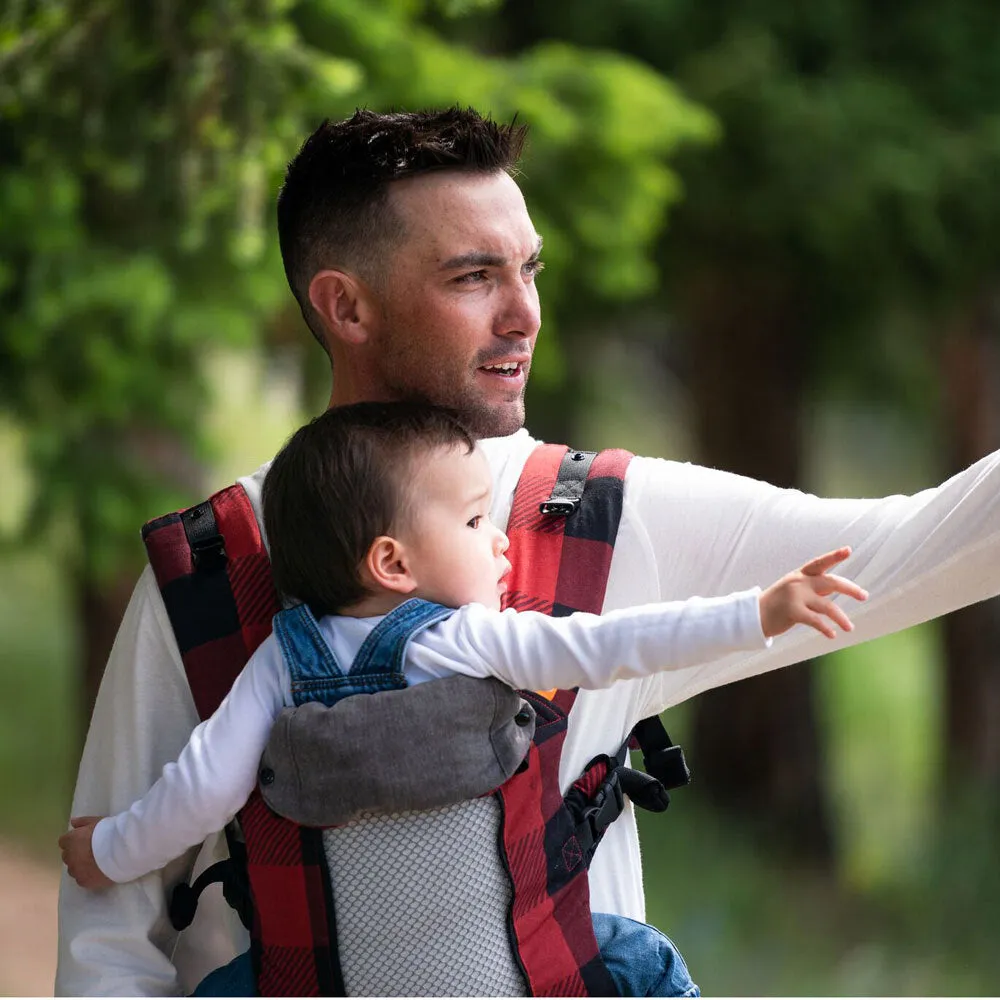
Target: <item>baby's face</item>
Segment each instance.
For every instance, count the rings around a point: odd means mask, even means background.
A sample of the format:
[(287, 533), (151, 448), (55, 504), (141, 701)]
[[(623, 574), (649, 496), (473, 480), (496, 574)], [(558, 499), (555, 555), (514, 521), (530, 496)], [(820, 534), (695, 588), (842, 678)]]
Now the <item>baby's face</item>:
[(498, 610), (510, 565), (504, 555), (509, 543), (506, 535), (489, 521), (492, 481), (488, 464), (479, 449), (467, 454), (462, 447), (436, 448), (417, 461), (409, 487), (409, 512), (398, 534), (410, 555), (411, 569), (417, 582), (415, 595), (451, 607), (476, 602)]

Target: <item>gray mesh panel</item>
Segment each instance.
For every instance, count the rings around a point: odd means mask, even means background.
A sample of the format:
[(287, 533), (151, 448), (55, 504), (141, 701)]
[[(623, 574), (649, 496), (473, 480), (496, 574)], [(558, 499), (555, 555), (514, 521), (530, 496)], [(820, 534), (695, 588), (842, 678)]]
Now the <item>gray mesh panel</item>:
[(324, 844), (331, 874), (340, 959), (348, 996), (524, 996), (527, 989), (512, 952), (506, 925), (512, 890), (497, 849), (501, 817), (500, 804), (491, 796), (433, 810), (363, 817), (347, 825), (324, 831)]

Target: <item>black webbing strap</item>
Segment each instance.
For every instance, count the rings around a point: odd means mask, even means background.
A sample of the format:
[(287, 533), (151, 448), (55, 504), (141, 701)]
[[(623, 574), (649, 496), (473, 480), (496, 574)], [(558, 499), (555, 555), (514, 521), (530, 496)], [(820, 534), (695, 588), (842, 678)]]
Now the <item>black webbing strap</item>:
[(633, 729), (633, 737), (643, 755), (643, 764), (647, 773), (653, 776), (667, 789), (673, 789), (685, 786), (690, 783), (690, 771), (686, 763), (682, 748), (672, 742), (658, 715), (640, 721)]
[(180, 517), (191, 552), (193, 565), (196, 571), (207, 572), (224, 567), (226, 562), (225, 540), (218, 530), (214, 513), (210, 501), (205, 501), (181, 513)]
[(181, 882), (174, 887), (169, 900), (168, 913), (171, 924), (177, 932), (186, 929), (193, 921), (200, 896), (207, 887), (216, 883), (222, 883), (223, 895), (228, 905), (236, 911), (246, 929), (251, 930), (253, 918), (253, 906), (247, 870), (246, 845), (227, 827), (225, 831), (230, 857), (215, 863), (201, 873), (194, 883)]
[(596, 758), (588, 767), (605, 759), (608, 770), (600, 786), (589, 800), (583, 799), (580, 789), (571, 789), (565, 800), (567, 808), (574, 820), (576, 837), (588, 866), (599, 843), (607, 829), (623, 813), (625, 795), (638, 807), (648, 811), (661, 812), (667, 809), (670, 799), (669, 792), (655, 776), (627, 767), (629, 743), (625, 743), (612, 758)]
[(593, 452), (575, 451), (570, 449), (562, 459), (555, 483), (550, 497), (539, 505), (540, 514), (554, 516), (567, 516), (573, 513), (580, 503), (588, 473), (597, 453)]

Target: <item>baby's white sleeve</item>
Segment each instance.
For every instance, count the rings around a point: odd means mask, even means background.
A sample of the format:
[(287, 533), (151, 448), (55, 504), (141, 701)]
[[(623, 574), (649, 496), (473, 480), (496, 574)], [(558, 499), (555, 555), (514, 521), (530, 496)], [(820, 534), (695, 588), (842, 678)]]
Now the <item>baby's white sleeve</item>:
[(495, 676), (517, 689), (604, 688), (619, 680), (649, 676), (660, 671), (683, 668), (736, 651), (763, 649), (767, 644), (760, 621), (758, 588), (726, 596), (648, 605), (609, 612), (602, 616), (580, 613), (558, 619), (536, 612), (492, 611), (480, 605), (468, 605), (427, 632), (423, 641), (441, 653), (451, 645), (454, 672)]
[(239, 676), (215, 713), (195, 729), (176, 762), (167, 764), (153, 787), (127, 810), (101, 820), (94, 829), (93, 853), (100, 870), (115, 882), (127, 882), (161, 867), (224, 826), (244, 804), (254, 787), (260, 758), (277, 715), (286, 702), (288, 686), (287, 670), (273, 637), (262, 644)]

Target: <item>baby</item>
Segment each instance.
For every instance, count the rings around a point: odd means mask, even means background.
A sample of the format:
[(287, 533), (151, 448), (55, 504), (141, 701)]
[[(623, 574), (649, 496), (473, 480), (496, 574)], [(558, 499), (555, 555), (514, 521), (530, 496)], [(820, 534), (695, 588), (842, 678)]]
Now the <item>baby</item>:
[[(828, 572), (850, 554), (846, 547), (821, 556), (768, 587), (716, 598), (646, 605), (597, 616), (581, 613), (562, 618), (499, 609), (509, 568), (506, 535), (490, 521), (491, 473), (467, 430), (449, 412), (420, 404), (362, 404), (332, 409), (298, 431), (274, 460), (264, 486), (264, 518), (278, 591), (306, 605), (337, 663), (350, 664), (379, 620), (413, 597), (458, 610), (412, 637), (402, 668), (409, 686), (455, 674), (496, 678), (518, 690), (596, 688), (761, 647), (796, 624), (808, 625), (830, 638), (853, 627), (844, 611), (828, 599), (835, 592), (865, 601), (867, 594), (855, 584)], [(281, 709), (294, 705), (290, 666), (273, 634), (258, 648), (213, 716), (195, 729), (187, 746), (143, 798), (113, 817), (77, 817), (60, 842), (68, 872), (84, 888), (95, 889), (136, 878), (163, 866), (226, 825), (255, 788), (260, 758)], [(595, 929), (604, 960), (623, 995), (698, 995), (681, 958), (660, 931), (624, 918), (596, 914)], [(627, 959), (615, 952), (628, 940)]]

